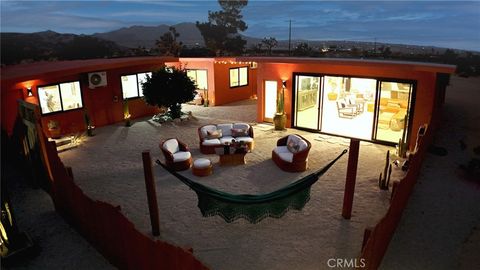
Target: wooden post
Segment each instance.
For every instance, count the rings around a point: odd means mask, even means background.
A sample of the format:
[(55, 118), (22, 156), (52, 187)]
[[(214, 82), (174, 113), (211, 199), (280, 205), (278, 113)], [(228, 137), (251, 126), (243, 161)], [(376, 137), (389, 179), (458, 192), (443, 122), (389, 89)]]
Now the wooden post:
[(347, 171), (345, 187), (343, 204), (342, 215), (345, 219), (351, 219), (351, 214), (353, 202), (355, 185), (356, 180), (357, 168), (359, 152), (359, 147), (360, 141), (357, 139), (351, 139), (350, 144), (348, 164)]
[(142, 152), (142, 156), (144, 171), (145, 181), (147, 194), (148, 204), (151, 222), (152, 229), (152, 233), (155, 237), (160, 235), (159, 220), (159, 214), (157, 201), (156, 196), (156, 191), (155, 187), (153, 174), (152, 169), (152, 163), (149, 150)]

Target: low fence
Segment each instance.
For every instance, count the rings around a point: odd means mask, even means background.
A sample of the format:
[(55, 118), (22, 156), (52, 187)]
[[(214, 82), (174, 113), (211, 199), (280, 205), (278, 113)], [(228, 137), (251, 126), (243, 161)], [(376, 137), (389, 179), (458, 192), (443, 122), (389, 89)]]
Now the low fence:
[[(365, 245), (363, 246), (361, 258), (365, 259), (365, 269), (377, 269), (380, 265), (392, 237), (402, 216), (403, 211), (407, 205), (408, 201), (416, 182), (428, 147), (431, 143), (433, 139), (433, 134), (435, 127), (429, 126), (424, 136), (420, 137), (418, 144), (418, 150), (410, 159), (409, 168), (405, 177), (400, 182), (395, 182), (392, 191), (392, 196), (389, 209), (385, 215), (373, 229), (366, 229), (365, 234), (368, 238), (364, 240)], [(434, 126), (437, 122), (431, 121)]]
[(115, 207), (107, 203), (93, 200), (86, 195), (74, 182), (71, 168), (66, 168), (58, 156), (55, 143), (47, 141), (44, 136), (40, 136), (46, 141), (45, 149), (51, 171), (51, 194), (56, 210), (106, 258), (112, 264), (120, 269), (209, 269), (194, 257), (191, 250), (180, 248), (159, 240), (154, 240), (138, 231), (134, 226), (121, 212), (119, 206)]

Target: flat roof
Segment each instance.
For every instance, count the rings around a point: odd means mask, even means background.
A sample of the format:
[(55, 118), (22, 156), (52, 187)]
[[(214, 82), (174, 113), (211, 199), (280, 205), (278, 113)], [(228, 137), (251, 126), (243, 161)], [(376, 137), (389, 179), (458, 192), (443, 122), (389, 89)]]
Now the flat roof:
[(439, 64), (435, 63), (421, 62), (405, 61), (385, 60), (362, 59), (340, 58), (322, 58), (300, 57), (236, 57), (236, 61), (253, 61), (263, 63), (281, 63), (304, 64), (331, 64), (338, 65), (361, 66), (370, 66), (385, 67), (385, 65), (419, 71), (423, 71), (439, 73), (446, 73), (450, 74), (454, 73), (456, 69), (456, 65)]
[(136, 65), (152, 64), (168, 62), (178, 62), (178, 58), (174, 57), (124, 57), (126, 58), (96, 59), (63, 61), (56, 61), (50, 62), (46, 61), (14, 65), (1, 68), (1, 80), (8, 80), (15, 79), (20, 81), (34, 79), (38, 76), (42, 76), (55, 75), (61, 72), (61, 75), (69, 75), (88, 72), (99, 71)]
[(171, 62), (192, 61), (204, 61), (209, 62), (223, 60), (268, 63), (316, 64), (327, 64), (357, 66), (370, 66), (385, 67), (385, 65), (394, 66), (411, 70), (451, 74), (455, 72), (456, 66), (443, 64), (403, 61), (359, 59), (337, 58), (313, 58), (291, 57), (213, 57), (189, 58), (165, 57), (148, 56), (144, 57), (132, 57), (105, 59), (73, 60), (69, 61), (46, 62), (40, 62), (21, 64), (3, 67), (1, 69), (1, 79), (23, 81), (34, 79), (39, 76), (57, 75), (60, 71), (62, 75), (68, 75), (126, 67), (136, 65), (154, 64)]

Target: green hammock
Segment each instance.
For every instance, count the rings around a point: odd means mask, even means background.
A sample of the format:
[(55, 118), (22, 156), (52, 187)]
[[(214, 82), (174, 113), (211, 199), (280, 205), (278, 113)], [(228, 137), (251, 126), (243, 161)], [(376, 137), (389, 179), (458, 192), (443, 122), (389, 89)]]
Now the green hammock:
[(323, 175), (338, 160), (348, 151), (346, 149), (323, 168), (292, 183), (276, 191), (265, 194), (252, 195), (248, 194), (232, 194), (220, 191), (203, 185), (191, 180), (175, 171), (172, 170), (158, 160), (156, 162), (196, 192), (198, 199), (198, 205), (204, 217), (220, 215), (228, 224), (239, 218), (245, 218), (251, 223), (257, 223), (267, 217), (281, 218), (289, 209), (301, 210), (310, 199), (310, 190), (312, 185), (318, 181), (319, 177)]

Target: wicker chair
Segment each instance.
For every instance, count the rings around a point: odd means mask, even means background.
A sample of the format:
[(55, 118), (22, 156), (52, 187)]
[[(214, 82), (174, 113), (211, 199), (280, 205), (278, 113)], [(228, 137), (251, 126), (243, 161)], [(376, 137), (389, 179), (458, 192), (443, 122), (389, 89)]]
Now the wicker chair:
[(165, 158), (166, 165), (170, 168), (176, 171), (180, 171), (184, 170), (189, 169), (192, 163), (192, 157), (187, 146), (175, 138), (170, 138), (161, 142), (159, 146)]
[[(308, 166), (308, 157), (309, 151), (311, 147), (311, 143), (307, 140), (301, 136), (297, 134), (292, 134), (294, 135), (289, 135), (282, 138), (277, 141), (277, 146), (272, 152), (272, 159), (276, 165), (280, 168), (285, 171), (292, 172), (301, 172), (306, 170)], [(294, 153), (289, 150), (287, 145), (291, 140), (299, 144), (298, 151)]]

